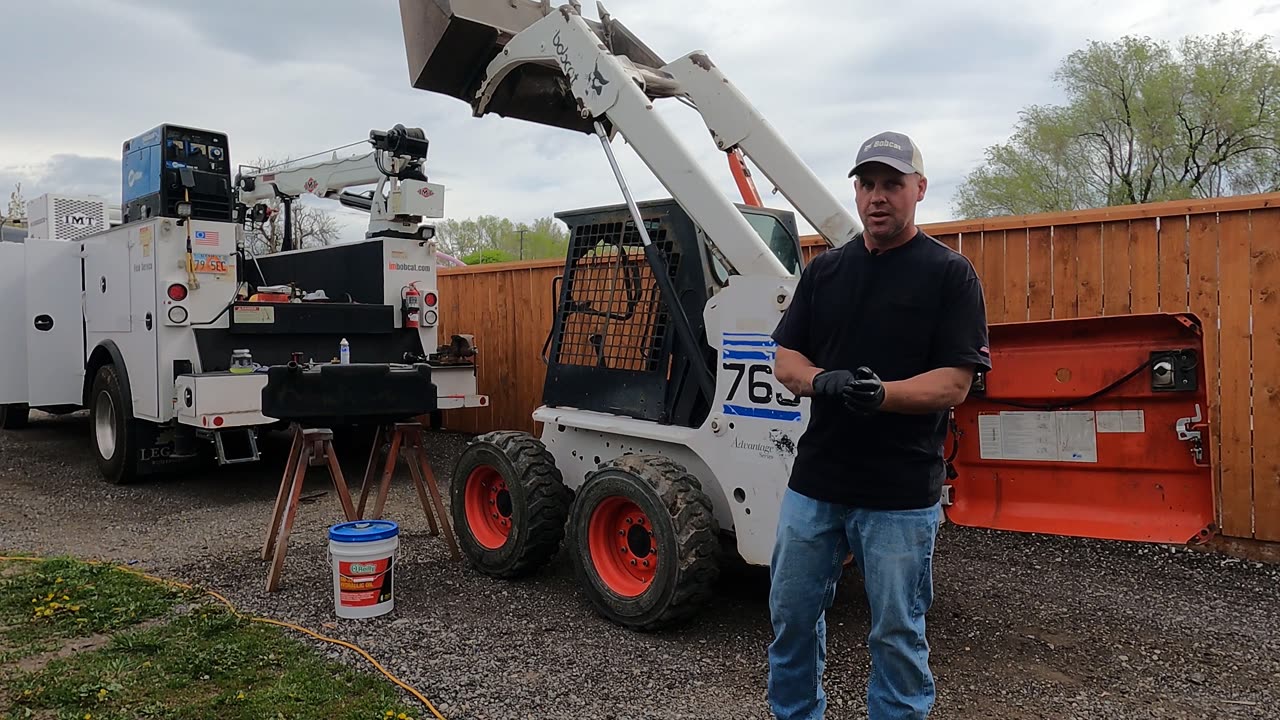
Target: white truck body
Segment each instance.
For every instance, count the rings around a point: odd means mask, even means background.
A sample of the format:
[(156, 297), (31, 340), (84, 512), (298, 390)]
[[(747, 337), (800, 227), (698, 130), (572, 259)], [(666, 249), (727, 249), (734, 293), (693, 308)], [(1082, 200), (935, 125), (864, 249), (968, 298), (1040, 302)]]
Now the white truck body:
[[(220, 432), (236, 429), (250, 431), (250, 448), (255, 430), (278, 422), (261, 411), (265, 372), (229, 373), (231, 349), (248, 349), (258, 363), (280, 365), (296, 350), (306, 362), (327, 363), (339, 356), (339, 338), (333, 337), (332, 347), (317, 346), (316, 336), (326, 329), (324, 319), (275, 331), (276, 316), (307, 311), (306, 303), (247, 302), (247, 277), (267, 276), (264, 284), (289, 284), (302, 274), (335, 273), (335, 284), (352, 277), (365, 294), (345, 305), (378, 310), (383, 323), (368, 336), (351, 335), (351, 363), (409, 363), (402, 350), (427, 357), (438, 349), (438, 306), (421, 314), (417, 329), (406, 328), (401, 292), (412, 283), (423, 295), (437, 293), (435, 242), (390, 236), (248, 259), (249, 268), (237, 268), (243, 227), (235, 223), (156, 217), (65, 239), (30, 238), (24, 243), (0, 243), (0, 338), (0, 403), (10, 421), (30, 408), (59, 413), (90, 407), (95, 372), (103, 363), (113, 363), (122, 376), (130, 416), (144, 431), (127, 445), (140, 462), (164, 465), (172, 455), (173, 429), (185, 425), (216, 444), (220, 462), (243, 460), (223, 456)], [(475, 364), (432, 364), (432, 381), (439, 386), (439, 409), (486, 404), (487, 398), (477, 393)], [(191, 250), (191, 274), (187, 264), (188, 242)]]

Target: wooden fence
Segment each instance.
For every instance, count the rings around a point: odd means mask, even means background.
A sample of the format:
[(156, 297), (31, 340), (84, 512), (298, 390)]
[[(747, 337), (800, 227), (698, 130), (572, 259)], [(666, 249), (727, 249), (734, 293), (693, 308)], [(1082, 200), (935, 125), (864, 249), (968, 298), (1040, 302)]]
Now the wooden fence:
[[(1073, 212), (925, 225), (924, 230), (967, 257), (983, 278), (990, 323), (1153, 312), (1194, 312), (1204, 324), (1213, 464), (1224, 536), (1280, 542), (1280, 193), (1191, 202), (1173, 202)], [(490, 407), (446, 412), (446, 425), (472, 433), (496, 428), (537, 430), (529, 415), (539, 403), (545, 370), (541, 354), (553, 317), (552, 279), (562, 271), (563, 260), (550, 260), (441, 270), (442, 331), (473, 333), (481, 352), (479, 386), (491, 399)], [(803, 239), (809, 259), (827, 248), (817, 236)]]

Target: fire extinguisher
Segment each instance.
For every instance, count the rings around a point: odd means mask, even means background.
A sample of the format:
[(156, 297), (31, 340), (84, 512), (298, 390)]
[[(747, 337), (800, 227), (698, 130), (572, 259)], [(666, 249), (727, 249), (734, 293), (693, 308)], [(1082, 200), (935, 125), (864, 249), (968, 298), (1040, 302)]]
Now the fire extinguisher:
[(402, 310), (405, 316), (405, 327), (410, 328), (418, 328), (421, 308), (421, 295), (415, 286), (417, 281), (402, 288)]

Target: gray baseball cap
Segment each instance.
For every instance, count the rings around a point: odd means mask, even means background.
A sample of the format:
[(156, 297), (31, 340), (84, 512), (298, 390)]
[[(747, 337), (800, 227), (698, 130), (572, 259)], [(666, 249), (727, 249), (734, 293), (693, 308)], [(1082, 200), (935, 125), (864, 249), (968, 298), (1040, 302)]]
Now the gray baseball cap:
[(864, 164), (874, 162), (883, 163), (904, 173), (918, 173), (924, 176), (924, 167), (921, 152), (911, 138), (904, 134), (891, 131), (887, 131), (878, 134), (865, 141), (859, 150), (854, 167), (850, 171), (848, 177), (852, 178)]

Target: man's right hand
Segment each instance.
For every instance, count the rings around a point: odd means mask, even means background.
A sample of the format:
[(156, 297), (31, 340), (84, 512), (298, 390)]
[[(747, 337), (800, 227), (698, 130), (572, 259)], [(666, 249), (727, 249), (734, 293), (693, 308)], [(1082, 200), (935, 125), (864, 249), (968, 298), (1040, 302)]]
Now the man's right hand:
[(854, 376), (852, 372), (842, 369), (822, 371), (816, 375), (812, 382), (815, 396), (820, 396), (838, 398), (843, 398), (843, 394), (846, 388), (854, 382)]

